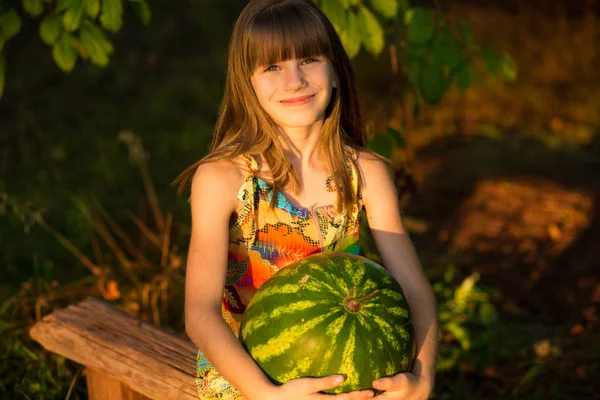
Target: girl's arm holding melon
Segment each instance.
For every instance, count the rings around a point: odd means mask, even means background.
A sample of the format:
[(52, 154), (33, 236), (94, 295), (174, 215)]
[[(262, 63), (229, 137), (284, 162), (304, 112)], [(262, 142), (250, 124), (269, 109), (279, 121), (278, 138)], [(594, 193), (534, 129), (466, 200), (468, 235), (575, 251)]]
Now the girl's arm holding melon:
[[(320, 378), (303, 378), (293, 380), (281, 386), (274, 386), (242, 347), (238, 339), (222, 317), (221, 310), (223, 291), (226, 279), (229, 233), (229, 219), (238, 206), (237, 192), (244, 180), (242, 172), (232, 162), (220, 161), (200, 165), (193, 178), (191, 199), (192, 219), (192, 230), (186, 270), (185, 307), (185, 321), (187, 334), (221, 375), (237, 389), (241, 391), (248, 400), (294, 399), (317, 399), (325, 396), (320, 391), (334, 388), (344, 380), (342, 376), (331, 376)], [(360, 400), (372, 397), (372, 391), (362, 391), (338, 395), (336, 400)]]
[(394, 399), (424, 400), (428, 398), (433, 388), (435, 376), (435, 361), (438, 335), (435, 297), (430, 284), (421, 267), (411, 241), (402, 224), (396, 189), (389, 170), (385, 163), (371, 155), (362, 153), (359, 159), (359, 166), (363, 176), (362, 195), (369, 226), (385, 267), (391, 273), (401, 286), (407, 298), (415, 331), (417, 347), (416, 359), (411, 373), (399, 374), (391, 378), (383, 378), (374, 382), (374, 387), (387, 392), (375, 397)]
[(226, 162), (214, 162), (200, 165), (193, 178), (190, 202), (192, 214), (192, 229), (186, 269), (185, 306), (185, 321), (187, 334), (224, 378), (243, 393), (248, 393), (252, 390), (265, 390), (272, 385), (241, 346), (237, 338), (221, 316), (221, 305), (226, 275), (229, 219), (237, 206), (236, 192), (243, 181), (241, 174), (233, 164)]

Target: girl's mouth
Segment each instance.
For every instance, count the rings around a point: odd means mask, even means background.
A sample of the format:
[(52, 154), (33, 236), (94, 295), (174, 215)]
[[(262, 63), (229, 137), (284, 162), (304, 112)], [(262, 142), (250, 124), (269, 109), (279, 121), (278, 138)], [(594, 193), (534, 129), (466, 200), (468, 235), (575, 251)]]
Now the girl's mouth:
[(281, 101), (279, 102), (283, 105), (290, 106), (297, 106), (306, 104), (311, 101), (314, 97), (314, 95), (309, 95), (311, 96), (305, 96)]

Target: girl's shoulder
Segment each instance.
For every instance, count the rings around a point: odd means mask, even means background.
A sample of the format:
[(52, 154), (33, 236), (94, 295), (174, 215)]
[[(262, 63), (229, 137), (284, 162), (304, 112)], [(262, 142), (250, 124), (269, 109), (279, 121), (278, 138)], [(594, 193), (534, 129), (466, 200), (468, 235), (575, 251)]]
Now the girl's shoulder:
[(370, 151), (366, 150), (357, 151), (356, 163), (360, 173), (362, 182), (361, 189), (363, 193), (367, 192), (367, 188), (375, 186), (383, 182), (391, 181), (391, 166), (389, 161)]
[(241, 158), (236, 157), (231, 159), (226, 159), (204, 162), (199, 165), (196, 170), (192, 179), (192, 199), (199, 192), (209, 193), (214, 197), (226, 199), (231, 197), (236, 200), (237, 191), (243, 183), (249, 171), (248, 166)]
[(362, 173), (380, 173), (385, 169), (389, 168), (388, 162), (383, 158), (376, 154), (371, 151), (364, 149), (359, 150), (354, 150), (356, 155), (354, 159), (355, 159), (358, 166)]

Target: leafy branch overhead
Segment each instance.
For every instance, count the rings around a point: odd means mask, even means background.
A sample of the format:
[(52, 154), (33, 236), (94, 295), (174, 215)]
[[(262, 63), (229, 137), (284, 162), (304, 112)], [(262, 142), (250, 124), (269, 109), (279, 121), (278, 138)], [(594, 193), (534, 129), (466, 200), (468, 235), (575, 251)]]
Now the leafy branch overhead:
[[(411, 7), (408, 0), (314, 0), (329, 18), (339, 35), (350, 58), (356, 57), (362, 48), (377, 58), (385, 49), (386, 44), (395, 50), (391, 56), (396, 58), (396, 64), (404, 67), (403, 72), (417, 100), (417, 107), (420, 101), (435, 105), (439, 103), (449, 88), (453, 85), (464, 91), (470, 87), (473, 81), (473, 66), (477, 59), (483, 59), (488, 71), (505, 81), (515, 81), (517, 74), (517, 67), (510, 55), (482, 47), (474, 42), (471, 30), (466, 22), (449, 19), (443, 15), (430, 9)], [(392, 129), (379, 133), (370, 141), (369, 148), (386, 157), (392, 157), (393, 147), (402, 147), (403, 143), (397, 140), (402, 134)], [(397, 48), (402, 50), (401, 54), (394, 53)]]
[(93, 64), (104, 68), (108, 63), (113, 50), (113, 46), (107, 37), (107, 33), (117, 33), (123, 25), (123, 18), (125, 3), (135, 12), (144, 25), (148, 25), (151, 18), (151, 11), (146, 0), (14, 0), (7, 0), (0, 7), (0, 97), (2, 96), (5, 80), (6, 65), (4, 56), (11, 38), (19, 33), (23, 24), (35, 20), (39, 21), (39, 34), (43, 42), (52, 47), (52, 56), (57, 66), (62, 70), (67, 73), (73, 70), (78, 59), (88, 60)]

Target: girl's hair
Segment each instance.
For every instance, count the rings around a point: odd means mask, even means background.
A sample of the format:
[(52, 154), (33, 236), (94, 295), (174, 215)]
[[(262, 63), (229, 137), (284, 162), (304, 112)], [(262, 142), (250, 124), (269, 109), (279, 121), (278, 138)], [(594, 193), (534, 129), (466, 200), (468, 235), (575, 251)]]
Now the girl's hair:
[(339, 210), (343, 205), (349, 211), (356, 200), (356, 195), (351, 189), (350, 175), (345, 164), (348, 157), (344, 149), (345, 145), (364, 150), (366, 135), (366, 130), (361, 113), (353, 69), (341, 42), (334, 28), (323, 12), (310, 0), (251, 0), (241, 13), (234, 27), (228, 50), (228, 65), (224, 95), (221, 105), (209, 154), (182, 172), (175, 180), (181, 190), (200, 164), (223, 159), (233, 159), (239, 155), (246, 153), (263, 155), (270, 168), (273, 182), (273, 199), (277, 198), (277, 193), (291, 183), (292, 188), (297, 191), (299, 187), (298, 178), (279, 140), (280, 129), (262, 108), (254, 92), (250, 79), (257, 66), (269, 65), (290, 59), (301, 59), (324, 55), (331, 64), (337, 83), (326, 111), (321, 133), (320, 147), (337, 188)]

